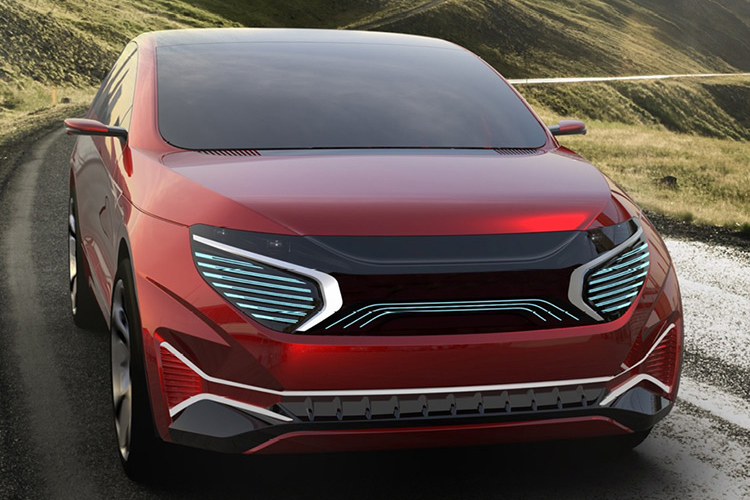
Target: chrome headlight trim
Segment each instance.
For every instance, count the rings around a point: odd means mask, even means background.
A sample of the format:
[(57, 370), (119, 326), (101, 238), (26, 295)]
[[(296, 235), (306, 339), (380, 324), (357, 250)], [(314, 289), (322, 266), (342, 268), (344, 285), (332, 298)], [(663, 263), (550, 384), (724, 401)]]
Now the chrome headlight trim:
[(343, 300), (338, 282), (335, 278), (322, 272), (270, 257), (252, 252), (193, 234), (193, 240), (216, 249), (278, 268), (296, 273), (310, 278), (318, 284), (323, 301), (323, 308), (294, 330), (304, 332), (325, 320), (338, 311), (343, 305)]

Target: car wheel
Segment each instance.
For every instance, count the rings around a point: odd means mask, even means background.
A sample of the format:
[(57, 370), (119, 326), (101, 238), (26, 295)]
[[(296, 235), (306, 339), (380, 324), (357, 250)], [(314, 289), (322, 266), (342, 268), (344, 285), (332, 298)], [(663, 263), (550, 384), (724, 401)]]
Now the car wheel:
[(111, 366), (113, 411), (119, 454), (125, 472), (133, 479), (140, 480), (149, 478), (153, 470), (151, 464), (156, 463), (161, 452), (160, 442), (156, 436), (148, 393), (144, 363), (140, 322), (130, 261), (126, 259), (120, 263), (113, 290), (110, 330), (111, 336)]
[(69, 202), (68, 234), (69, 238), (69, 282), (71, 310), (74, 322), (79, 327), (91, 330), (100, 329), (103, 324), (101, 313), (94, 297), (88, 285), (83, 259), (83, 253), (78, 228), (78, 219), (77, 201), (75, 189), (71, 187)]

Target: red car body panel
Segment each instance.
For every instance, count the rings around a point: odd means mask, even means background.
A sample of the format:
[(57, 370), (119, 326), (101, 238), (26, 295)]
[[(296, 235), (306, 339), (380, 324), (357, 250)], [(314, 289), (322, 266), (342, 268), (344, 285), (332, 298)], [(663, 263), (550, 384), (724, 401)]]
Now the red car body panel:
[(410, 428), (394, 429), (387, 432), (370, 430), (335, 432), (299, 432), (287, 434), (271, 440), (248, 451), (247, 454), (272, 454), (337, 452), (375, 450), (474, 446), (541, 441), (556, 439), (578, 439), (598, 437), (610, 435), (625, 435), (632, 432), (612, 419), (600, 417), (585, 417), (531, 422), (437, 427), (431, 428)]
[[(590, 164), (551, 153), (520, 157), (422, 154), (414, 155), (321, 155), (301, 160), (295, 157), (206, 158), (205, 154), (191, 152), (168, 155), (162, 162), (184, 177), (284, 225), (298, 235), (368, 235), (372, 236), (494, 234), (586, 229), (610, 200), (610, 191), (604, 177)], [(225, 215), (223, 225), (247, 230), (243, 217), (227, 220)]]
[[(676, 277), (664, 243), (646, 218), (642, 226), (651, 251), (649, 275), (632, 308), (615, 321), (561, 329), (454, 335), (344, 337), (280, 333), (251, 320), (209, 286), (196, 269), (190, 245), (189, 225), (200, 224), (273, 234), (370, 236), (469, 235), (586, 230), (641, 217), (640, 210), (615, 184), (574, 153), (559, 146), (551, 133), (536, 154), (523, 157), (420, 153), (380, 155), (249, 156), (225, 157), (178, 149), (165, 142), (158, 131), (155, 36), (138, 38), (138, 74), (128, 143), (109, 137), (81, 138), (74, 154), (71, 181), (78, 193), (105, 193), (97, 198), (80, 198), (80, 225), (90, 282), (105, 318), (109, 318), (113, 281), (120, 258), (128, 254), (133, 264), (142, 329), (145, 361), (155, 425), (162, 439), (170, 441), (171, 417), (160, 369), (160, 345), (166, 341), (210, 378), (203, 381), (210, 393), (266, 409), (280, 402), (288, 391), (354, 391), (468, 387), (498, 384), (532, 384), (611, 377), (610, 390), (630, 377), (622, 367), (628, 356), (646, 356), (670, 323), (680, 346), (682, 341), (681, 305)], [(437, 446), (615, 435), (633, 431), (607, 416), (573, 417), (548, 420), (413, 428), (406, 425), (390, 429), (295, 431), (244, 451), (257, 453)], [(667, 393), (645, 379), (637, 384), (674, 401), (680, 363)]]

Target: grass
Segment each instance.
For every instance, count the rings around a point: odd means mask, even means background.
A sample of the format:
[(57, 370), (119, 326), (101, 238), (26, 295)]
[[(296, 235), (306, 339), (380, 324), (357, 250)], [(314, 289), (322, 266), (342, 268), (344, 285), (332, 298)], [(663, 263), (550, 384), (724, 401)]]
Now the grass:
[(750, 71), (750, 39), (747, 18), (750, 14), (750, 2), (735, 2), (727, 8), (718, 8), (716, 1), (622, 0), (453, 0), (441, 6), (384, 27), (388, 30), (435, 36), (452, 40), (481, 55), (502, 73), (509, 78), (572, 76), (597, 76), (666, 73), (734, 72), (738, 70)]
[(547, 108), (560, 115), (573, 116), (581, 119), (607, 121), (633, 125), (644, 124), (661, 124), (673, 131), (719, 138), (750, 139), (750, 77), (734, 77), (730, 78), (688, 79), (594, 83), (573, 83), (550, 85), (518, 85), (519, 89), (535, 107)]
[[(561, 143), (588, 159), (625, 189), (642, 207), (683, 220), (703, 225), (718, 225), (747, 232), (750, 225), (750, 148), (747, 142), (674, 133), (658, 126), (595, 122), (588, 122), (589, 133), (585, 136), (560, 137)], [(677, 179), (677, 187), (673, 188), (659, 180), (671, 175)], [(549, 123), (556, 122), (557, 117), (547, 111), (545, 118)]]

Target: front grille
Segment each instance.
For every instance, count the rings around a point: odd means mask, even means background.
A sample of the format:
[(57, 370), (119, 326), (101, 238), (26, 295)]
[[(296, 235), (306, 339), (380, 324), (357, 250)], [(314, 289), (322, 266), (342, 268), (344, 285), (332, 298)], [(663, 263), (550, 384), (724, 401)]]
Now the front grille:
[(642, 234), (635, 242), (627, 246), (613, 258), (589, 271), (586, 276), (583, 293), (584, 300), (605, 319), (612, 320), (621, 316), (632, 305), (644, 284), (649, 271), (649, 250), (645, 238)]
[(469, 416), (511, 414), (534, 412), (556, 411), (573, 408), (582, 408), (594, 405), (602, 396), (604, 389), (598, 385), (577, 386), (463, 393), (426, 394), (349, 397), (284, 397), (278, 406), (287, 413), (305, 421), (394, 420), (428, 418), (442, 418), (454, 416)]
[(362, 328), (381, 320), (389, 319), (396, 315), (415, 315), (459, 313), (477, 313), (496, 312), (531, 316), (543, 322), (559, 323), (567, 319), (578, 320), (576, 316), (548, 301), (539, 299), (501, 299), (497, 300), (475, 300), (455, 301), (375, 303), (363, 306), (327, 325), (326, 329), (337, 327), (343, 330), (350, 328)]
[(235, 252), (228, 251), (232, 247), (218, 248), (223, 245), (212, 245), (210, 240), (193, 237), (193, 254), (196, 266), (201, 275), (211, 287), (241, 311), (263, 325), (278, 331), (290, 332), (301, 326), (321, 310), (323, 302), (317, 284), (311, 278), (262, 262), (263, 255), (253, 259)]

